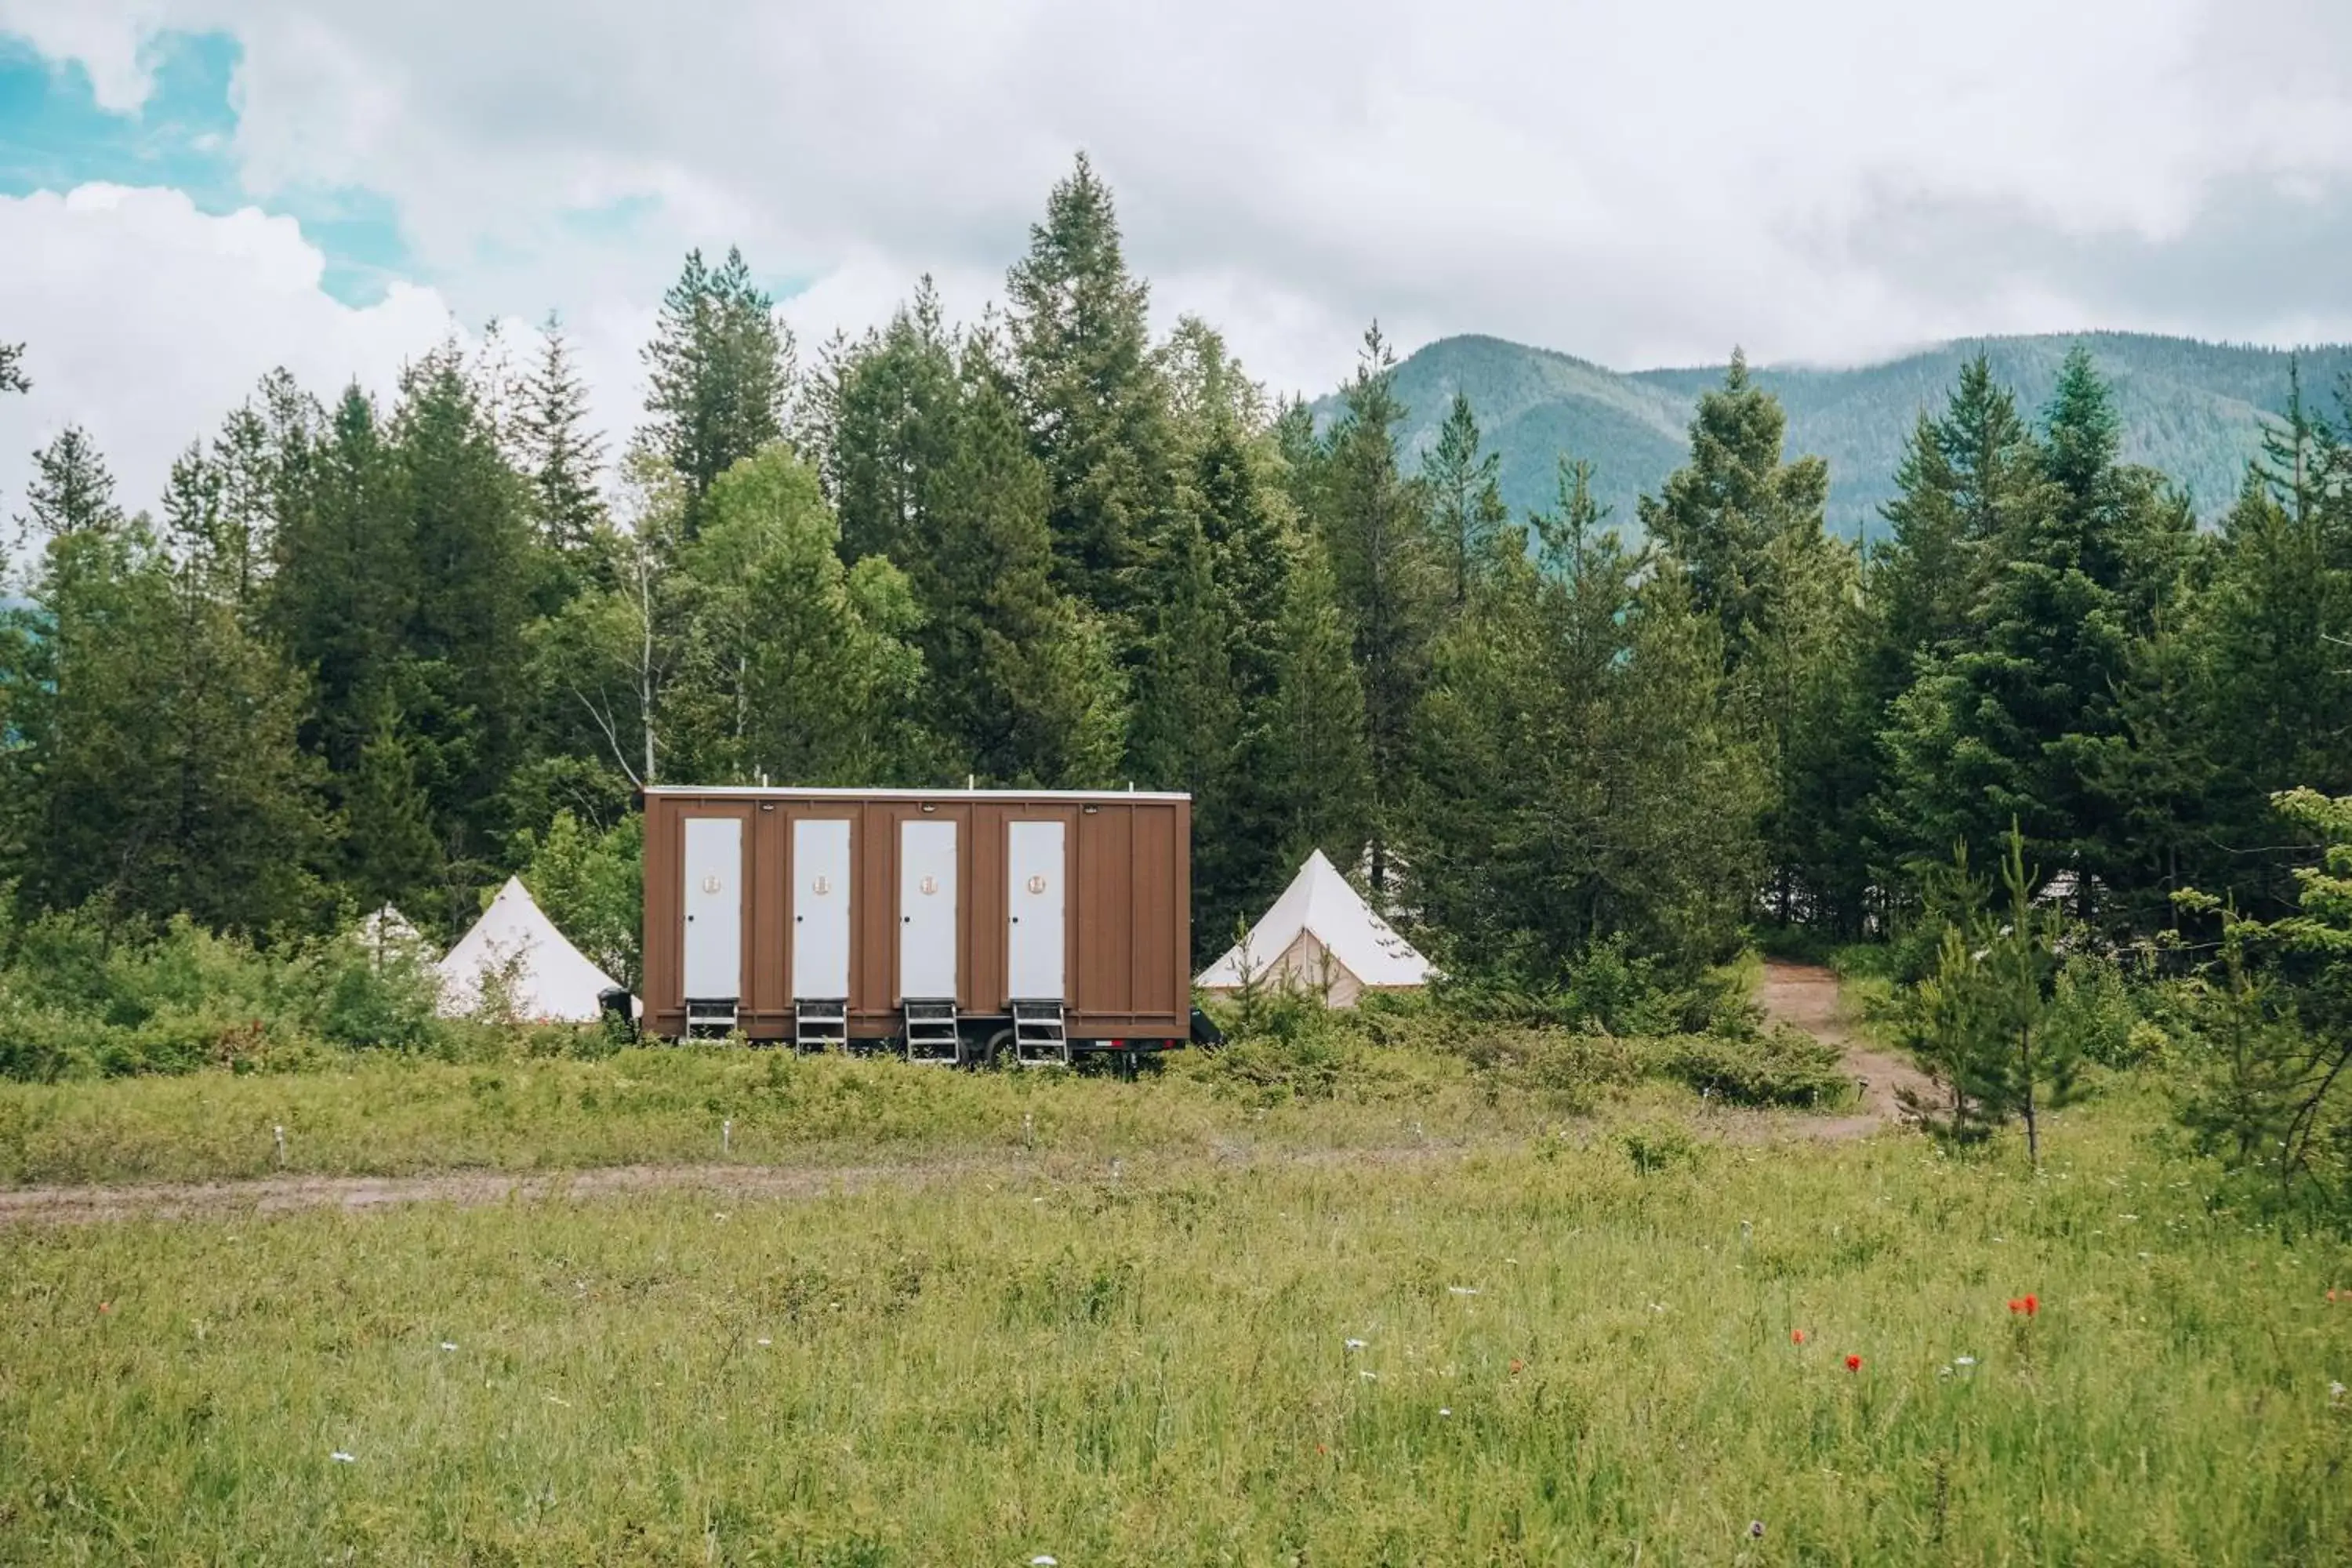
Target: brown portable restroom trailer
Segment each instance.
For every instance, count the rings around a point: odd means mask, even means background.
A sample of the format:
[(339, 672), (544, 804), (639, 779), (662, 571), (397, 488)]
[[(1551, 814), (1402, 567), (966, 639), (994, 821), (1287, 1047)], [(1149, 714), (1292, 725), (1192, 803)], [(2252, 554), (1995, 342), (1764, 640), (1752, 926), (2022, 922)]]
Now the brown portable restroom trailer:
[(1147, 793), (650, 787), (645, 791), (644, 1027), (667, 1038), (730, 1032), (809, 1047), (892, 1045), (917, 1060), (1051, 1062), (1092, 1048), (1150, 1049), (1181, 1044), (1190, 1031), (1190, 796)]

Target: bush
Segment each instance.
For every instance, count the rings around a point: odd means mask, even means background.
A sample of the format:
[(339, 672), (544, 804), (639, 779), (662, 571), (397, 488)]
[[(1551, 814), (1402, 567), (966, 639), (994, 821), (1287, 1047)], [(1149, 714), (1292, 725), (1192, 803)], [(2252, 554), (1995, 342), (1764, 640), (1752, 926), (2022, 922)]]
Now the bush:
[(1839, 1102), (1850, 1091), (1839, 1048), (1784, 1025), (1753, 1038), (1737, 1039), (1717, 1035), (1681, 1037), (1664, 1043), (1666, 1072), (1704, 1094), (1739, 1105), (1822, 1107)]
[(421, 952), (373, 953), (345, 939), (264, 951), (238, 939), (205, 932), (182, 916), (158, 930), (138, 923), (110, 927), (90, 911), (43, 915), (14, 931), (0, 965), (0, 1076), (22, 1079), (185, 1072), (204, 1068), (283, 1070), (313, 1065), (339, 1050), (376, 1049), (446, 1054), (460, 1041), (464, 1027), (436, 1016), (437, 976)]

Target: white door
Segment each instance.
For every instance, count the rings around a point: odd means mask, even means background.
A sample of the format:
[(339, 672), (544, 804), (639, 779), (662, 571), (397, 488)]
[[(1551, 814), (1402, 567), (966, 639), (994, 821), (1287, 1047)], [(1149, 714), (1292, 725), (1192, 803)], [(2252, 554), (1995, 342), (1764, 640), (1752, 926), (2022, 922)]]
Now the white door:
[(688, 817), (684, 822), (685, 936), (684, 946), (684, 997), (697, 1001), (740, 998), (742, 866), (740, 818), (730, 817)]
[(1057, 821), (1013, 821), (1008, 825), (1008, 991), (1011, 1000), (1064, 1000), (1065, 976), (1066, 886), (1064, 822)]
[(898, 976), (900, 999), (943, 1000), (957, 996), (957, 825), (952, 821), (908, 820), (902, 822), (899, 852), (899, 903), (901, 917)]
[(845, 1000), (849, 997), (850, 925), (850, 824), (847, 820), (800, 818), (793, 826), (793, 932), (791, 994), (794, 999)]

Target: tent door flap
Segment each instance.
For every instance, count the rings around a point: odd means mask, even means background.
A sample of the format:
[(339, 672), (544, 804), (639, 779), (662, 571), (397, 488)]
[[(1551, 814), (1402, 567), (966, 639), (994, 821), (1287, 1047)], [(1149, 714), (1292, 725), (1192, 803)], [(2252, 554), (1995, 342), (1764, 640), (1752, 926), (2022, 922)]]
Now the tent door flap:
[(793, 831), (792, 963), (791, 984), (793, 998), (838, 1000), (849, 997), (851, 910), (850, 823), (845, 819), (795, 819)]
[(1058, 820), (1009, 822), (1007, 847), (1007, 989), (1009, 999), (1025, 1001), (1065, 1000), (1066, 897), (1066, 825)]
[(958, 830), (953, 820), (907, 820), (900, 824), (898, 997), (944, 1001), (958, 995)]
[(688, 817), (684, 823), (684, 997), (692, 1000), (728, 1000), (740, 997), (742, 869), (742, 821), (735, 816)]

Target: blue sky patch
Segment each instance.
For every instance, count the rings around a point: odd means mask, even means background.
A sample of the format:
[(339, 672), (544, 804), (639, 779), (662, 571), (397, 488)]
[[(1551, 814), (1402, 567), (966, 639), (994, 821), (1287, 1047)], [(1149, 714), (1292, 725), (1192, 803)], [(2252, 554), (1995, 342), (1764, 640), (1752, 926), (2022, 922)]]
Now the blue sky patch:
[(205, 213), (221, 216), (248, 205), (293, 217), (327, 258), (322, 286), (331, 296), (355, 307), (376, 303), (394, 278), (422, 279), (390, 200), (363, 187), (296, 188), (257, 200), (239, 180), (232, 146), (237, 119), (231, 90), (242, 48), (228, 34), (173, 32), (160, 35), (146, 47), (155, 87), (145, 103), (131, 114), (114, 114), (98, 106), (88, 74), (79, 63), (47, 60), (21, 37), (0, 33), (0, 195), (22, 195), (43, 190), (63, 192), (91, 182), (176, 188)]

